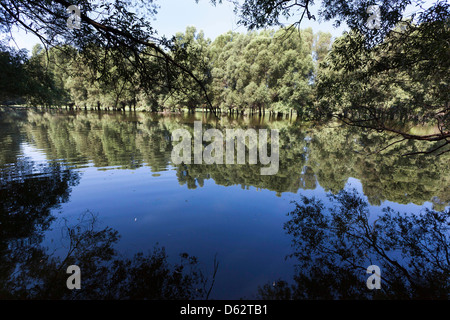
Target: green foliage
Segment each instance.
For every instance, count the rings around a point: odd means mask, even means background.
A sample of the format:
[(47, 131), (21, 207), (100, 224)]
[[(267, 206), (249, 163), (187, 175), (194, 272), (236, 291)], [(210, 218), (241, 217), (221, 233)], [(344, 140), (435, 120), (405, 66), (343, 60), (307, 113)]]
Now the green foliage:
[[(239, 14), (240, 20), (237, 22), (251, 30), (283, 25), (285, 19), (296, 19), (292, 26), (300, 26), (303, 19), (316, 20), (316, 14), (319, 19), (327, 21), (333, 21), (336, 27), (344, 23), (352, 30), (358, 30), (364, 34), (364, 43), (369, 46), (381, 43), (394, 27), (403, 20), (404, 13), (408, 5), (414, 5), (417, 9), (413, 17), (418, 14), (423, 14), (429, 16), (433, 16), (433, 9), (423, 9), (421, 0), (383, 0), (374, 2), (370, 0), (324, 0), (318, 1), (320, 5), (317, 12), (311, 12), (317, 8), (311, 7), (318, 2), (311, 0), (299, 0), (295, 1), (285, 0), (278, 1), (258, 0), (245, 0), (241, 3), (235, 2), (235, 12)], [(367, 11), (368, 7), (375, 4), (379, 6), (381, 27), (380, 29), (371, 29), (365, 25), (370, 15)], [(447, 5), (444, 0), (436, 0), (434, 5), (444, 7)], [(221, 0), (211, 0), (212, 4), (221, 3)]]
[[(310, 28), (297, 33), (286, 30), (254, 32), (243, 34), (229, 32), (220, 36), (213, 42), (205, 38), (203, 32), (199, 32), (193, 27), (188, 27), (185, 33), (178, 33), (174, 38), (170, 55), (188, 69), (204, 86), (207, 94), (217, 108), (242, 113), (247, 111), (256, 112), (288, 113), (294, 111), (303, 114), (305, 109), (313, 103), (313, 76), (316, 68), (313, 59), (313, 50), (316, 61), (320, 61), (331, 44), (331, 35), (322, 33), (314, 35)], [(123, 109), (127, 106), (153, 111), (205, 108), (207, 104), (204, 95), (198, 88), (198, 83), (192, 78), (175, 72), (169, 67), (158, 64), (155, 57), (140, 55), (137, 59), (131, 50), (125, 58), (123, 49), (110, 49), (106, 50), (92, 44), (85, 46), (81, 52), (70, 46), (57, 46), (45, 51), (40, 45), (34, 48), (32, 57), (22, 66), (28, 73), (24, 78), (29, 89), (26, 94), (27, 102), (33, 105), (66, 105), (90, 109)], [(135, 65), (136, 59), (146, 60), (146, 67), (153, 69), (149, 73), (165, 79), (166, 85), (160, 85), (161, 79), (156, 80), (141, 76)], [(152, 88), (148, 89), (149, 83), (142, 82), (152, 82)], [(92, 69), (93, 60), (97, 64)]]
[(26, 77), (26, 72), (24, 64), (27, 59), (26, 52), (23, 50), (19, 51), (3, 46), (0, 42), (0, 68), (1, 72), (0, 83), (0, 104), (5, 104), (9, 103), (20, 102), (19, 98), (24, 94), (26, 87), (24, 80)]
[(312, 49), (310, 44), (305, 39), (312, 36), (312, 29), (304, 30), (300, 34), (281, 29), (277, 31), (252, 32), (245, 34), (228, 33), (217, 38), (211, 45), (211, 50), (214, 54), (213, 72), (213, 92), (217, 93), (215, 97), (216, 104), (229, 111), (234, 110), (241, 112), (248, 108), (252, 112), (258, 111), (259, 113), (272, 112), (288, 113), (292, 110), (300, 111), (304, 107), (312, 103), (312, 87), (310, 83), (310, 79), (313, 73)]
[[(187, 27), (185, 33), (177, 33), (174, 38), (174, 45), (173, 49), (174, 59), (182, 61), (187, 68), (192, 71), (196, 78), (200, 80), (203, 86), (207, 89), (209, 95), (209, 86), (212, 79), (211, 72), (212, 64), (209, 49), (211, 40), (205, 38), (203, 31), (197, 32), (196, 27)], [(202, 92), (196, 89), (197, 85), (193, 78), (180, 75), (176, 76), (175, 81), (171, 84), (173, 87), (170, 93), (162, 97), (162, 104), (166, 106), (182, 108), (186, 107), (190, 110), (194, 110), (198, 107), (206, 107), (206, 102)]]
[(362, 46), (363, 38), (359, 33), (350, 33), (336, 40), (330, 53), (321, 66), (318, 78), (318, 98), (323, 100), (317, 103), (322, 110), (327, 107), (330, 112), (358, 113), (358, 119), (375, 119), (384, 120), (405, 117), (417, 116), (421, 119), (428, 120), (444, 109), (450, 100), (448, 84), (450, 80), (448, 75), (450, 52), (445, 40), (449, 35), (449, 30), (437, 26), (440, 22), (434, 25), (424, 23), (416, 26), (405, 23), (382, 44), (368, 51)]

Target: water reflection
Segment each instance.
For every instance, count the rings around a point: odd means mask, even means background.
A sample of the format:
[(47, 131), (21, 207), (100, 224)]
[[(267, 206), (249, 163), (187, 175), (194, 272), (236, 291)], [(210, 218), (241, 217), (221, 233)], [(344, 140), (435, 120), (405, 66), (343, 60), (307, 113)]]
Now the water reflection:
[[(46, 231), (55, 218), (50, 211), (68, 200), (71, 188), (79, 183), (79, 174), (64, 167), (57, 163), (38, 164), (25, 158), (16, 160), (16, 163), (5, 170), (0, 170), (0, 264), (1, 268), (0, 275), (0, 296), (8, 297), (16, 286), (16, 281), (11, 281), (10, 276), (15, 276), (20, 283), (26, 275), (18, 269), (18, 265), (27, 265), (26, 273), (32, 273), (37, 271), (32, 266), (36, 267), (40, 265), (39, 261), (42, 259), (42, 253), (38, 248)], [(17, 297), (21, 297), (24, 293), (18, 293)], [(27, 261), (34, 261), (30, 266)]]
[[(240, 185), (244, 188), (253, 187), (271, 190), (280, 195), (284, 192), (297, 192), (302, 189), (314, 189), (318, 184), (328, 191), (336, 193), (343, 189), (349, 177), (359, 179), (371, 204), (377, 205), (386, 200), (402, 203), (422, 204), (430, 200), (438, 211), (450, 203), (450, 162), (447, 157), (401, 157), (400, 154), (416, 150), (421, 142), (409, 142), (383, 152), (377, 152), (393, 137), (375, 135), (347, 127), (335, 128), (319, 124), (305, 123), (292, 123), (288, 121), (269, 121), (259, 118), (222, 118), (220, 123), (190, 114), (166, 116), (143, 113), (105, 113), (85, 112), (79, 113), (59, 112), (51, 113), (29, 112), (24, 125), (28, 141), (32, 142), (39, 150), (44, 150), (48, 159), (61, 159), (73, 167), (82, 167), (89, 163), (104, 169), (112, 168), (133, 169), (146, 166), (156, 173), (170, 169), (173, 165), (170, 160), (172, 147), (171, 134), (175, 129), (186, 129), (193, 134), (193, 120), (204, 120), (204, 129), (218, 126), (222, 128), (263, 128), (280, 130), (280, 171), (274, 176), (260, 176), (260, 165), (175, 165), (180, 184), (192, 188), (200, 187), (205, 179), (213, 179), (216, 184), (227, 186)], [(13, 148), (9, 147), (1, 150), (2, 158), (6, 158)]]
[[(142, 252), (137, 253), (131, 258), (122, 257), (119, 251), (114, 247), (120, 237), (117, 231), (109, 227), (98, 229), (96, 214), (86, 212), (79, 216), (75, 225), (64, 218), (57, 217), (52, 211), (69, 200), (71, 189), (79, 183), (80, 175), (76, 170), (71, 170), (57, 162), (37, 163), (26, 158), (17, 158), (14, 163), (0, 171), (0, 299), (206, 299), (212, 288), (209, 279), (199, 267), (197, 258), (185, 253), (180, 254), (179, 263), (169, 263), (164, 247), (156, 246), (146, 254)], [(45, 232), (59, 224), (61, 233), (60, 242), (64, 243), (62, 252), (58, 254), (43, 244)], [(65, 284), (68, 276), (66, 272), (68, 265), (78, 265), (82, 271), (82, 290), (69, 290)]]
[[(284, 226), (287, 233), (291, 236), (293, 253), (289, 256), (297, 261), (296, 272), (293, 281), (280, 280), (260, 287), (258, 292), (261, 299), (450, 299), (450, 210), (439, 212), (428, 209), (418, 214), (404, 213), (397, 212), (390, 208), (386, 208), (381, 215), (371, 218), (367, 201), (354, 191), (341, 190), (337, 195), (330, 194), (329, 204), (315, 198), (302, 197), (293, 211), (289, 213), (290, 220)], [(381, 270), (381, 289), (369, 290), (365, 284), (369, 276), (366, 272), (369, 265), (378, 265)]]
[[(48, 252), (47, 248), (43, 247), (38, 243), (26, 241), (31, 237), (23, 236), (20, 245), (13, 245), (10, 241), (8, 255), (13, 258), (9, 259), (2, 254), (2, 277), (0, 281), (0, 299), (89, 299), (93, 300), (106, 299), (161, 299), (165, 300), (186, 299), (206, 299), (211, 289), (211, 285), (203, 272), (199, 267), (197, 258), (184, 253), (180, 254), (180, 262), (172, 264), (168, 262), (168, 257), (163, 247), (155, 246), (152, 251), (145, 254), (141, 252), (136, 254), (131, 258), (123, 258), (114, 246), (120, 237), (117, 231), (111, 228), (98, 229), (96, 222), (96, 216), (89, 212), (85, 212), (80, 216), (76, 225), (66, 225), (62, 230), (62, 238), (67, 241), (65, 254), (61, 256)], [(66, 272), (69, 265), (76, 265), (81, 269), (80, 290), (69, 290), (65, 284), (69, 276)]]
[[(167, 116), (143, 113), (0, 111), (0, 298), (55, 299), (207, 299), (215, 276), (211, 251), (220, 250), (219, 260), (224, 267), (218, 271), (213, 293), (222, 291), (222, 298), (235, 298), (225, 286), (232, 282), (239, 287), (253, 274), (251, 268), (261, 268), (253, 282), (244, 283), (260, 298), (302, 299), (307, 298), (445, 298), (448, 291), (449, 212), (443, 212), (450, 200), (450, 163), (446, 157), (400, 157), (398, 149), (379, 151), (390, 137), (376, 136), (349, 128), (334, 128), (326, 125), (259, 118), (223, 118), (219, 122), (201, 115), (177, 115)], [(280, 129), (280, 168), (275, 176), (260, 176), (260, 165), (172, 165), (172, 131), (182, 128), (192, 133), (194, 120), (202, 120), (204, 128), (255, 128)], [(368, 208), (379, 205), (387, 200), (400, 204), (432, 202), (433, 209), (401, 215), (389, 210), (376, 218), (368, 216)], [(273, 282), (281, 266), (271, 260), (288, 252), (290, 239), (293, 244), (292, 258), (298, 265), (294, 278)], [(185, 252), (175, 262), (162, 246), (151, 247), (161, 239), (171, 245), (186, 244), (187, 248), (203, 253), (202, 261)], [(368, 291), (365, 285), (366, 267), (377, 263), (382, 269), (382, 291)], [(72, 264), (80, 265), (83, 291), (71, 291), (66, 288), (66, 267)], [(289, 205), (288, 195), (315, 194), (296, 204), (287, 221), (282, 217)], [(362, 186), (363, 199), (345, 189), (350, 178), (357, 178)], [(43, 238), (53, 228), (64, 246), (58, 249)], [(125, 255), (119, 239), (125, 238), (140, 251), (130, 256)], [(97, 216), (82, 210), (93, 207), (109, 223), (98, 223)], [(27, 149), (38, 150), (40, 159), (26, 158)], [(241, 190), (232, 186), (265, 191), (258, 194)], [(407, 152), (418, 146), (411, 143), (400, 146)], [(274, 229), (284, 237), (283, 222), (289, 239), (285, 241)], [(321, 198), (321, 193), (330, 191), (330, 199)], [(124, 225), (137, 218), (140, 224)], [(257, 291), (256, 282), (262, 284), (270, 280)], [(112, 220), (117, 228), (109, 227)]]

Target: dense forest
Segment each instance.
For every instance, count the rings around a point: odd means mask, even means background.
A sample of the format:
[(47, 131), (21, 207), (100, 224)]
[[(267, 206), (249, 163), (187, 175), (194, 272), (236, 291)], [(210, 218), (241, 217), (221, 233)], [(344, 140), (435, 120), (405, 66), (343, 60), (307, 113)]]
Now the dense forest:
[[(392, 132), (400, 138), (393, 144), (412, 139), (430, 141), (429, 146), (415, 153), (441, 154), (449, 150), (449, 72), (450, 68), (449, 29), (449, 5), (444, 1), (436, 1), (432, 6), (406, 18), (402, 14), (409, 1), (385, 1), (381, 6), (381, 30), (370, 30), (362, 24), (368, 17), (363, 4), (355, 3), (353, 8), (341, 5), (340, 0), (324, 2), (323, 19), (345, 21), (351, 29), (334, 40), (329, 33), (315, 32), (311, 29), (299, 29), (302, 17), (313, 18), (309, 10), (309, 1), (300, 1), (291, 6), (287, 0), (274, 5), (264, 1), (245, 1), (240, 11), (241, 23), (249, 29), (246, 33), (228, 32), (211, 41), (192, 26), (168, 39), (156, 37), (156, 32), (146, 20), (157, 12), (152, 3), (146, 16), (139, 18), (128, 10), (137, 3), (128, 1), (101, 4), (83, 3), (86, 13), (100, 8), (115, 17), (114, 23), (107, 19), (95, 21), (82, 14), (83, 28), (73, 32), (63, 23), (54, 24), (53, 18), (61, 19), (65, 1), (57, 1), (48, 8), (36, 0), (46, 19), (40, 18), (40, 30), (31, 25), (25, 27), (41, 38), (42, 45), (36, 45), (30, 54), (1, 44), (0, 63), (0, 104), (106, 110), (143, 110), (155, 112), (208, 111), (219, 117), (223, 114), (254, 114), (274, 116), (295, 115), (307, 120), (336, 118), (349, 125), (360, 126), (379, 132)], [(5, 10), (0, 18), (3, 31), (9, 31), (13, 25), (27, 25), (18, 13), (25, 13), (31, 18), (37, 18), (32, 5), (7, 1), (1, 5)], [(302, 13), (299, 23), (280, 28), (280, 17), (292, 11)], [(424, 135), (412, 133), (410, 129), (418, 124), (436, 127), (435, 133)], [(46, 34), (39, 32), (46, 27)]]
[[(176, 34), (176, 44), (187, 56), (189, 66), (205, 86), (214, 105), (223, 112), (235, 113), (286, 114), (299, 113), (313, 104), (313, 86), (319, 65), (331, 47), (331, 34), (322, 32), (314, 33), (311, 28), (295, 32), (283, 30), (241, 33), (229, 32), (218, 37), (213, 41), (205, 38), (203, 32), (199, 32), (193, 27), (188, 27), (185, 32)], [(181, 91), (158, 86), (149, 91), (139, 86), (137, 73), (129, 78), (125, 78), (120, 68), (132, 68), (131, 62), (124, 59), (119, 66), (113, 58), (106, 57), (102, 62), (108, 77), (90, 71), (83, 58), (73, 47), (67, 46), (52, 47), (47, 51), (39, 44), (34, 47), (30, 57), (24, 52), (3, 48), (2, 57), (8, 73), (3, 86), (2, 104), (22, 103), (33, 106), (62, 107), (103, 110), (115, 110), (129, 108), (148, 111), (178, 111), (185, 109), (192, 111), (206, 108), (203, 96), (195, 87), (193, 80), (180, 75), (175, 84)], [(102, 55), (102, 48), (90, 47), (98, 55)], [(162, 77), (165, 70), (161, 70)]]

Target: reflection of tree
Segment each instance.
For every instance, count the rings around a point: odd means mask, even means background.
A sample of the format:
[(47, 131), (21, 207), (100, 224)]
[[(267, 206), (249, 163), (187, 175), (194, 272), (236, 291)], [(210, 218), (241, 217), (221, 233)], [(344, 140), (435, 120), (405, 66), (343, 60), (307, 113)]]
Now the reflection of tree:
[[(87, 211), (79, 218), (79, 222), (74, 226), (65, 225), (63, 229), (67, 244), (65, 257), (59, 257), (48, 254), (46, 249), (38, 244), (14, 248), (14, 254), (18, 255), (26, 251), (31, 253), (19, 261), (9, 263), (15, 268), (15, 272), (9, 272), (7, 277), (1, 283), (0, 297), (4, 299), (180, 299), (198, 299), (207, 297), (207, 280), (198, 266), (198, 262), (196, 258), (185, 253), (181, 254), (179, 263), (170, 264), (165, 249), (157, 246), (149, 254), (138, 253), (132, 258), (121, 258), (113, 246), (119, 239), (118, 232), (108, 227), (101, 230), (96, 230), (96, 217)], [(81, 273), (81, 290), (69, 290), (66, 285), (66, 281), (69, 276), (66, 272), (68, 265), (76, 265), (80, 267)]]
[[(314, 173), (310, 168), (304, 168), (305, 158), (305, 133), (302, 128), (286, 127), (284, 123), (278, 130), (280, 131), (279, 152), (280, 157), (279, 164), (279, 169), (276, 175), (261, 175), (261, 168), (268, 167), (259, 163), (253, 165), (248, 163), (248, 161), (244, 164), (237, 164), (237, 156), (236, 151), (233, 164), (226, 164), (225, 152), (224, 148), (224, 164), (215, 164), (207, 165), (189, 164), (191, 165), (182, 164), (177, 167), (177, 175), (179, 183), (193, 189), (199, 186), (203, 186), (204, 180), (212, 178), (216, 184), (227, 186), (239, 185), (244, 189), (252, 187), (274, 191), (279, 195), (284, 192), (297, 192), (300, 187), (307, 188), (312, 188), (316, 187)], [(249, 153), (249, 148), (248, 141), (246, 141), (245, 153), (247, 157)], [(270, 130), (272, 126), (259, 127)], [(243, 126), (242, 129), (245, 130), (249, 127)], [(303, 184), (301, 180), (301, 175), (304, 180)], [(277, 122), (271, 125), (276, 126)], [(209, 143), (204, 143), (205, 147)]]
[(0, 221), (2, 225), (0, 236), (1, 240), (17, 239), (28, 236), (36, 230), (42, 230), (51, 221), (50, 210), (59, 204), (67, 201), (70, 193), (70, 187), (76, 185), (79, 180), (79, 175), (75, 171), (71, 171), (55, 163), (49, 164), (37, 164), (26, 159), (17, 161), (15, 165), (0, 171), (0, 197), (2, 200), (0, 206)]
[[(354, 193), (344, 190), (335, 195), (331, 195), (332, 207), (326, 208), (323, 202), (314, 198), (303, 198), (289, 214), (291, 218), (285, 225), (286, 232), (292, 236), (292, 245), (294, 250), (291, 255), (298, 263), (293, 286), (282, 280), (277, 285), (266, 285), (259, 289), (259, 297), (269, 299), (367, 299), (373, 298), (386, 299), (448, 299), (450, 290), (450, 210), (438, 212), (427, 209), (419, 214), (401, 214), (389, 208), (375, 220), (370, 218), (367, 202)], [(373, 263), (381, 268), (381, 290), (370, 291), (366, 286), (367, 275), (366, 268)]]
[(17, 124), (27, 118), (23, 112), (17, 112), (12, 108), (10, 109), (0, 109), (0, 166), (7, 164), (10, 164), (15, 162), (17, 154), (20, 152), (20, 144), (21, 140), (20, 131), (20, 125)]
[[(101, 230), (95, 228), (95, 217), (88, 213), (82, 215), (75, 226), (65, 223), (62, 228), (66, 252), (63, 257), (57, 256), (42, 245), (45, 232), (58, 221), (50, 212), (61, 203), (68, 201), (72, 186), (78, 183), (79, 175), (76, 171), (67, 169), (55, 163), (40, 165), (26, 159), (16, 160), (16, 164), (0, 171), (0, 299), (192, 299), (208, 297), (207, 280), (198, 267), (197, 259), (184, 253), (178, 263), (170, 264), (163, 248), (156, 247), (146, 255), (139, 253), (132, 258), (121, 258), (113, 246), (119, 239), (118, 232), (108, 227)], [(68, 265), (78, 265), (82, 271), (82, 290), (68, 290), (65, 282), (69, 276), (66, 272)]]
[[(279, 129), (279, 172), (272, 176), (260, 176), (261, 165), (181, 165), (176, 168), (180, 184), (193, 188), (203, 185), (204, 180), (213, 179), (215, 183), (226, 186), (237, 185), (247, 188), (251, 186), (275, 191), (279, 194), (286, 192), (296, 192), (300, 189), (312, 189), (317, 186), (316, 182), (327, 191), (337, 193), (344, 187), (349, 177), (359, 179), (371, 204), (378, 204), (386, 200), (402, 203), (422, 204), (426, 201), (433, 201), (436, 210), (442, 210), (450, 200), (450, 162), (447, 155), (429, 158), (422, 156), (399, 157), (399, 154), (410, 153), (423, 147), (420, 141), (411, 141), (401, 146), (396, 144), (387, 150), (380, 150), (393, 139), (389, 134), (375, 134), (351, 127), (326, 127), (319, 124), (282, 121), (266, 121), (261, 118), (222, 118), (221, 129), (232, 128)], [(97, 167), (117, 166), (121, 168), (133, 169), (146, 165), (154, 172), (165, 170), (171, 163), (171, 134), (176, 129), (186, 129), (193, 135), (193, 121), (196, 115), (180, 115), (163, 117), (159, 115), (142, 113), (61, 113), (49, 113), (29, 112), (25, 127), (29, 139), (34, 141), (39, 149), (44, 149), (50, 159), (67, 159), (81, 164), (92, 160)], [(215, 127), (214, 123), (203, 114), (203, 130)]]
[(78, 183), (79, 179), (78, 173), (66, 169), (58, 164), (40, 165), (26, 159), (20, 159), (13, 165), (0, 171), (0, 277), (0, 292), (8, 289), (5, 277), (14, 272), (16, 264), (21, 263), (33, 257), (36, 259), (36, 252), (33, 246), (42, 241), (43, 233), (55, 218), (50, 214), (50, 210), (67, 201), (72, 187)]
[(388, 200), (400, 203), (409, 203), (422, 204), (426, 201), (433, 201), (436, 210), (443, 210), (446, 203), (450, 203), (449, 175), (450, 163), (445, 156), (437, 157), (412, 156), (406, 157), (397, 156), (401, 153), (410, 152), (422, 147), (420, 142), (409, 141), (406, 145), (394, 147), (380, 153), (381, 148), (388, 143), (392, 137), (386, 134), (382, 135), (367, 133), (360, 129), (344, 127), (342, 128), (322, 128), (313, 132), (314, 138), (311, 142), (310, 159), (309, 163), (316, 175), (320, 185), (328, 191), (336, 193), (343, 188), (349, 177), (357, 178), (361, 181), (365, 195), (369, 198), (371, 204), (379, 205), (383, 201)]
[(155, 171), (166, 168), (170, 159), (170, 133), (165, 127), (164, 122), (152, 121), (153, 115), (140, 118), (133, 115), (118, 113), (85, 113), (76, 114), (63, 112), (64, 117), (59, 117), (59, 114), (39, 113), (30, 112), (26, 128), (29, 139), (35, 141), (38, 147), (45, 150), (50, 159), (65, 159), (79, 163), (86, 163), (91, 159), (96, 167), (116, 166), (128, 169), (134, 169), (140, 167), (145, 163)]

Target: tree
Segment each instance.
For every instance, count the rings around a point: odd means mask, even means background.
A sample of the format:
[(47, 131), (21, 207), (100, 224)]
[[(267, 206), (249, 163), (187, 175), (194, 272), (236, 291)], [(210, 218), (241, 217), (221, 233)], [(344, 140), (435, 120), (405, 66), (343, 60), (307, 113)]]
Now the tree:
[[(24, 65), (26, 72), (24, 80), (28, 89), (24, 92), (24, 96), (28, 104), (35, 106), (40, 105), (48, 106), (55, 105), (60, 105), (66, 102), (67, 98), (64, 88), (63, 79), (56, 79), (56, 68), (59, 66), (56, 61), (52, 63), (44, 58), (44, 54), (43, 49), (40, 45), (36, 45), (33, 49), (32, 56)], [(50, 54), (54, 60), (55, 57), (53, 50)]]
[[(362, 43), (364, 39), (360, 33), (353, 32), (337, 40), (319, 72), (317, 89), (318, 97), (317, 112), (335, 117), (350, 125), (361, 126), (379, 131), (388, 131), (400, 136), (392, 144), (399, 143), (409, 139), (428, 141), (432, 143), (430, 147), (415, 153), (433, 153), (439, 155), (450, 150), (447, 146), (450, 135), (450, 99), (449, 90), (450, 78), (448, 74), (450, 54), (448, 39), (450, 30), (445, 25), (445, 20), (429, 21), (427, 16), (422, 16), (419, 24), (404, 22), (386, 38), (384, 42), (368, 50), (363, 49)], [(399, 124), (408, 124), (425, 123), (436, 126), (436, 133), (425, 135), (411, 133), (408, 128), (400, 129)], [(434, 13), (448, 16), (449, 12), (441, 12), (442, 8), (436, 5)], [(354, 54), (349, 61), (349, 53)]]
[(311, 57), (312, 43), (308, 39), (313, 37), (312, 30), (302, 30), (302, 38), (283, 29), (278, 30), (267, 30), (259, 32), (250, 32), (246, 34), (228, 33), (215, 40), (211, 46), (213, 63), (212, 76), (212, 90), (215, 94), (214, 98), (216, 104), (233, 112), (243, 113), (246, 109), (253, 113), (265, 114), (265, 112), (286, 114), (293, 110), (301, 112), (303, 108), (312, 103), (312, 86), (310, 80), (313, 73), (313, 62)]
[[(418, 0), (382, 0), (377, 2), (368, 0), (320, 0), (321, 6), (318, 12), (311, 12), (312, 8), (316, 1), (311, 0), (284, 0), (278, 1), (256, 0), (245, 0), (241, 3), (235, 2), (235, 11), (240, 17), (239, 23), (251, 30), (263, 28), (283, 25), (283, 19), (295, 17), (296, 21), (292, 26), (299, 26), (304, 18), (311, 20), (316, 20), (316, 16), (327, 21), (333, 20), (335, 25), (338, 26), (343, 23), (347, 24), (351, 30), (360, 30), (366, 36), (365, 43), (372, 45), (376, 43), (380, 43), (389, 32), (393, 28), (403, 19), (403, 15), (408, 5), (414, 5), (419, 8), (418, 12), (429, 13), (429, 9), (422, 9), (422, 1)], [(379, 5), (380, 12), (380, 18), (381, 24), (379, 29), (372, 29), (366, 24), (371, 14), (367, 10), (369, 6), (375, 4)], [(210, 0), (215, 5), (223, 0)], [(436, 0), (436, 4), (445, 4), (440, 0)]]
[[(73, 46), (83, 56), (83, 61), (93, 72), (100, 72), (101, 76), (107, 76), (109, 70), (102, 65), (105, 59), (112, 59), (117, 65), (123, 80), (133, 79), (139, 73), (139, 86), (144, 90), (150, 91), (155, 85), (166, 87), (171, 89), (176, 78), (181, 74), (191, 77), (205, 97), (208, 107), (214, 111), (202, 81), (196, 77), (184, 62), (173, 57), (170, 52), (174, 48), (173, 41), (163, 38), (158, 38), (148, 18), (156, 14), (157, 6), (151, 1), (140, 1), (120, 0), (115, 2), (82, 0), (75, 3), (80, 10), (81, 28), (70, 30), (67, 26), (68, 15), (66, 9), (73, 3), (63, 0), (48, 1), (36, 0), (31, 1), (3, 0), (0, 4), (3, 10), (0, 14), (0, 30), (8, 32), (14, 26), (18, 26), (36, 35), (46, 47), (64, 44)], [(132, 65), (132, 68), (122, 68), (125, 60)], [(91, 46), (103, 49), (101, 50), (85, 50)], [(155, 60), (160, 68), (153, 68)], [(162, 71), (167, 75), (163, 77), (159, 76)]]
[[(450, 150), (445, 148), (449, 143), (449, 82), (448, 78), (449, 60), (449, 4), (444, 1), (437, 0), (430, 8), (422, 9), (420, 1), (396, 0), (384, 0), (379, 2), (381, 27), (372, 29), (365, 25), (369, 17), (367, 10), (372, 1), (346, 0), (323, 0), (318, 16), (326, 20), (334, 20), (336, 25), (345, 22), (352, 31), (336, 43), (322, 73), (318, 94), (323, 103), (316, 105), (316, 113), (337, 117), (348, 124), (362, 126), (379, 131), (387, 131), (400, 135), (399, 141), (411, 139), (431, 141), (433, 146), (420, 152), (441, 154)], [(240, 13), (240, 23), (252, 30), (269, 26), (280, 25), (283, 17), (287, 18), (295, 15), (299, 17), (297, 25), (305, 18), (316, 19), (310, 10), (313, 0), (288, 1), (245, 0), (242, 5), (236, 4), (236, 12)], [(393, 118), (393, 113), (400, 116), (405, 114), (410, 118), (420, 118), (437, 126), (438, 132), (431, 135), (419, 135), (397, 130), (387, 119)], [(417, 12), (406, 21), (403, 15), (407, 6), (412, 3), (416, 4)], [(340, 105), (342, 109), (338, 113), (335, 107)], [(346, 117), (352, 111), (351, 118)], [(221, 1), (212, 0), (214, 4)]]
[[(0, 67), (2, 71), (2, 76), (0, 79), (0, 103), (7, 104), (18, 104), (27, 103), (34, 106), (39, 105), (61, 105), (67, 98), (63, 86), (63, 79), (57, 79), (55, 75), (60, 75), (55, 68), (57, 64), (53, 62), (49, 63), (45, 60), (42, 46), (36, 45), (33, 49), (31, 58), (29, 58), (26, 50), (21, 50), (17, 51), (6, 46), (0, 45)], [(53, 51), (47, 54), (47, 58), (51, 54), (54, 61)]]
[(20, 99), (25, 92), (26, 86), (24, 81), (26, 78), (26, 71), (24, 65), (25, 61), (27, 61), (27, 56), (25, 50), (17, 51), (11, 48), (5, 46), (0, 43), (0, 70), (2, 70), (2, 75), (0, 78), (0, 104), (14, 103)]
[[(185, 33), (177, 33), (174, 38), (174, 47), (173, 51), (175, 59), (185, 61), (186, 65), (192, 72), (197, 79), (201, 81), (202, 86), (206, 88), (209, 97), (210, 93), (209, 86), (212, 79), (211, 71), (212, 65), (209, 54), (210, 40), (205, 38), (203, 31), (198, 32), (195, 27), (187, 27)], [(200, 91), (196, 90), (197, 83), (191, 78), (186, 77), (182, 74), (178, 75), (173, 83), (175, 90), (167, 94), (168, 98), (167, 104), (182, 107), (186, 106), (190, 111), (194, 111), (197, 107), (206, 106), (203, 95)]]

